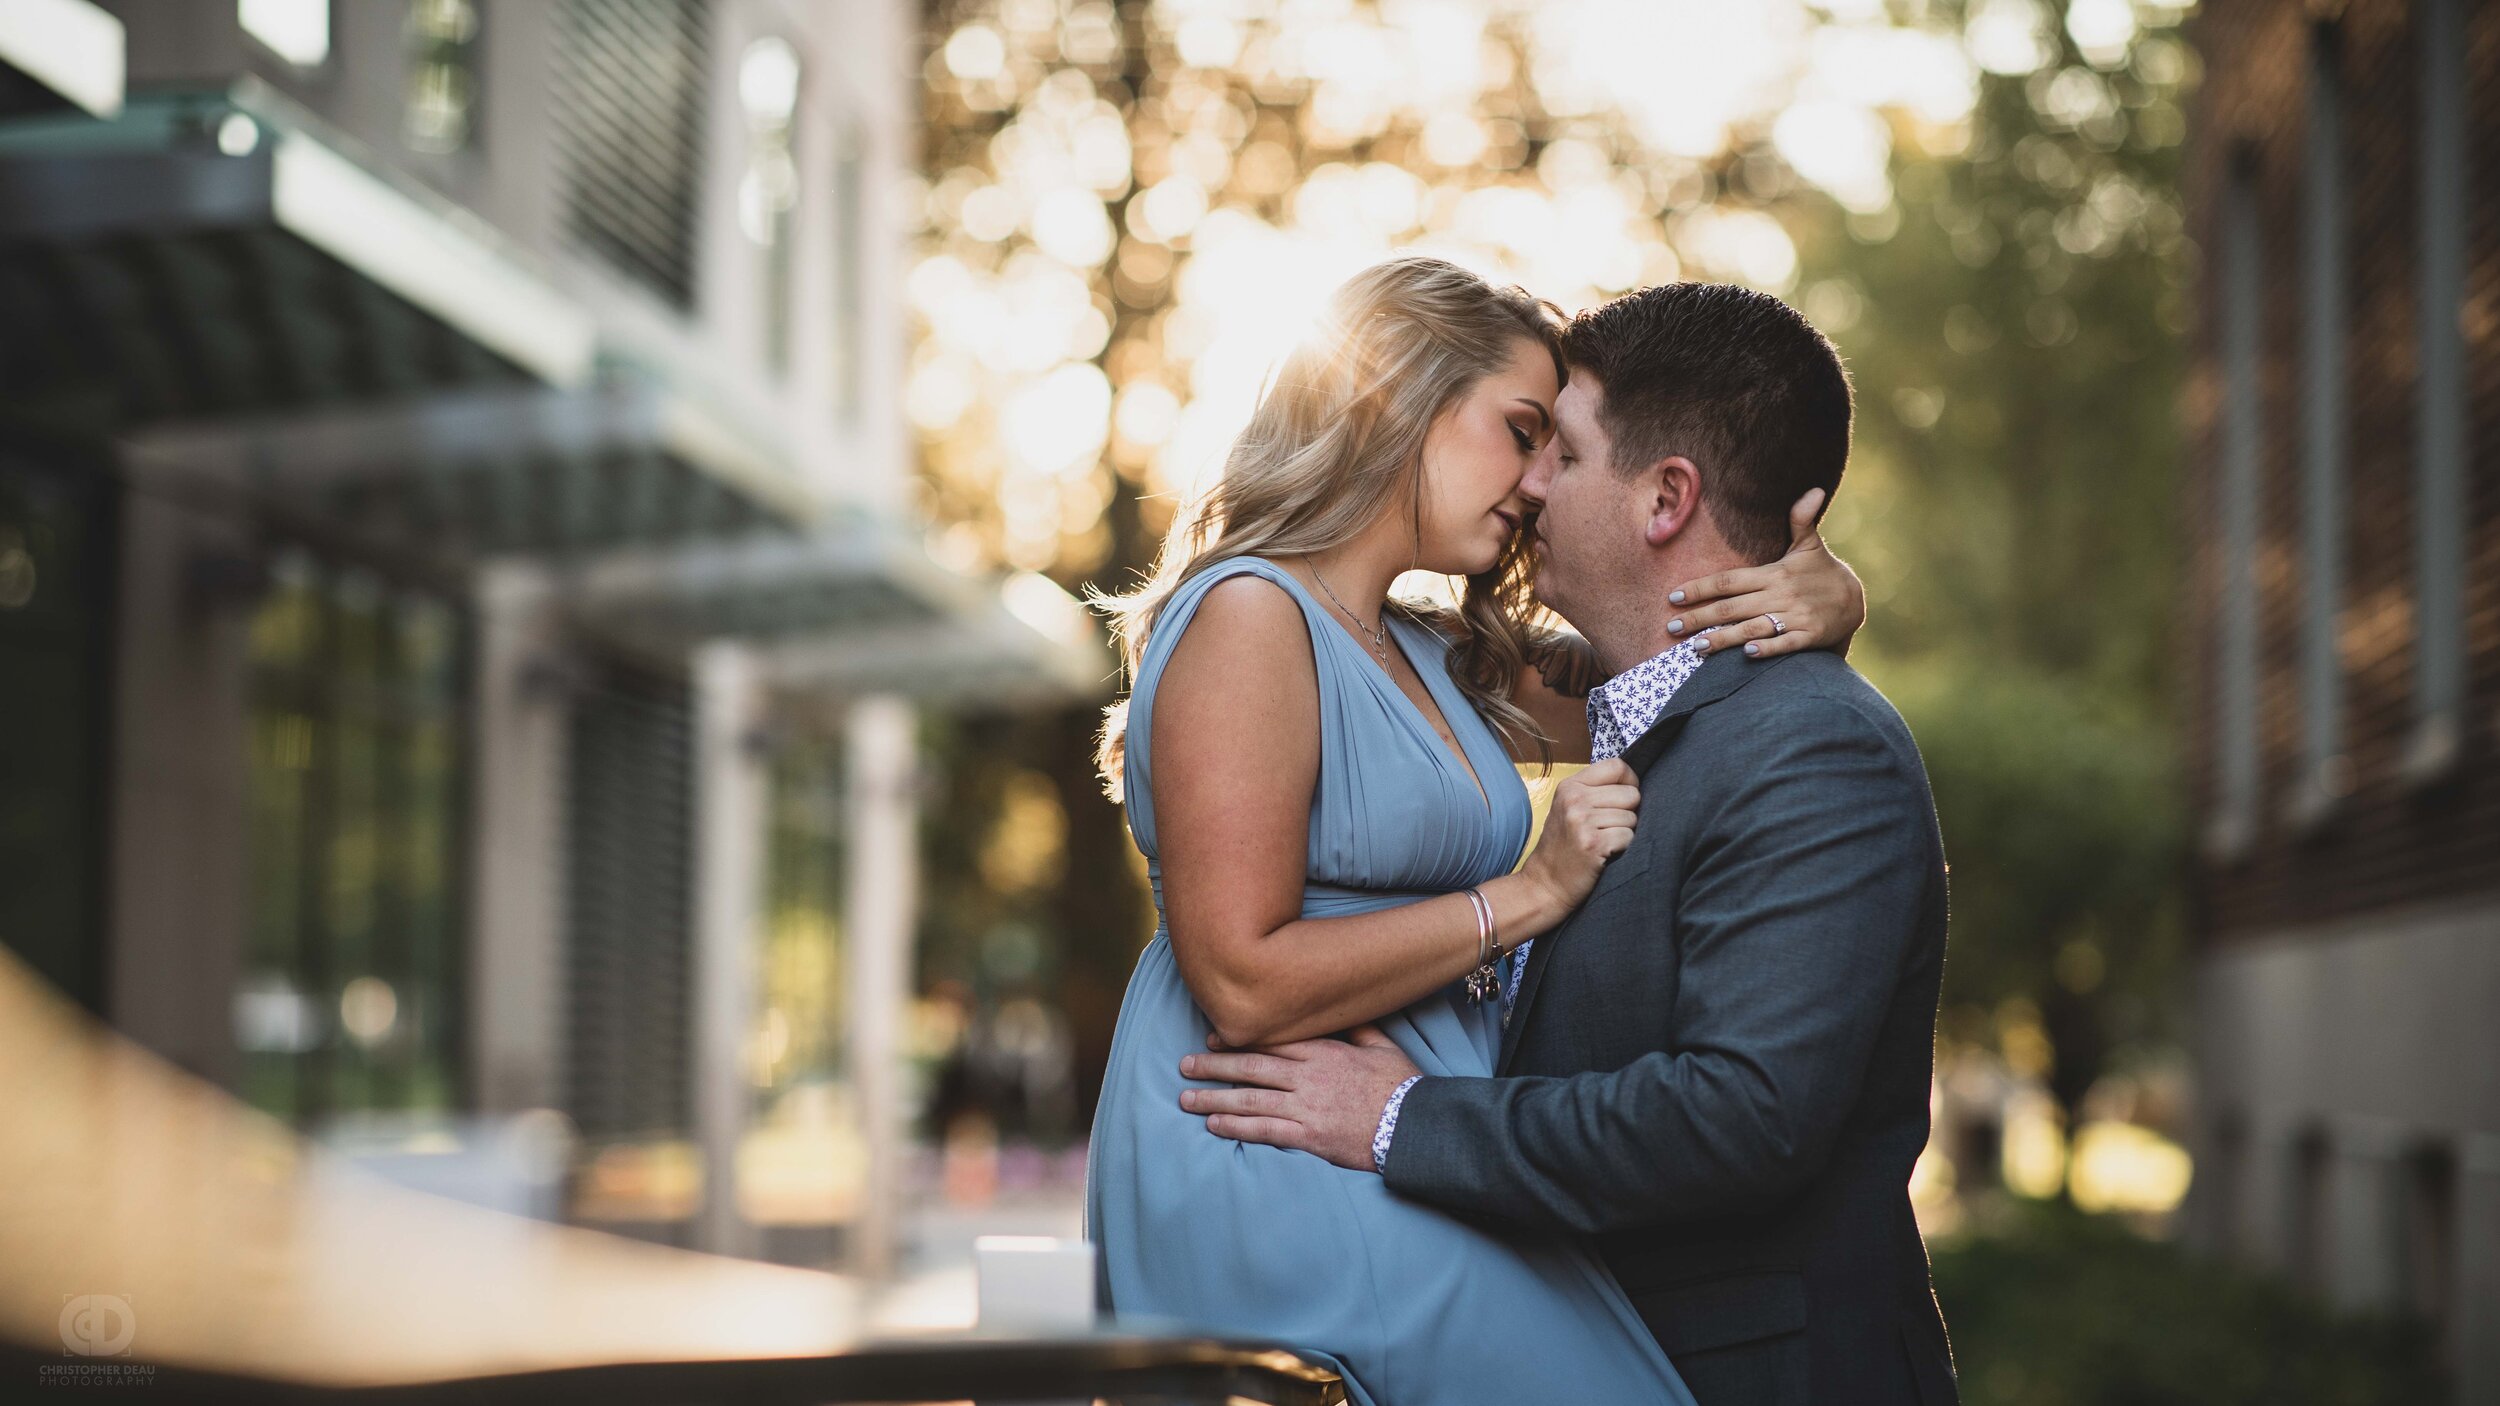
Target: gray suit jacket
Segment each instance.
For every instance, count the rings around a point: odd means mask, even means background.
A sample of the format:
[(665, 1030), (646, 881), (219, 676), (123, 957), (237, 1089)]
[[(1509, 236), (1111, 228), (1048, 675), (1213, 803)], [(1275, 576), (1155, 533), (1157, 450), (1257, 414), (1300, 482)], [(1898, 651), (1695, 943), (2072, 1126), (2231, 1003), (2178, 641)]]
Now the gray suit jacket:
[(1475, 1217), (1590, 1237), (1703, 1406), (1812, 1401), (1937, 1406), (1955, 1400), (1950, 1357), (1906, 1187), (1928, 1133), (1934, 1030), (1946, 925), (1946, 866), (1924, 769), (1908, 730), (1885, 699), (1835, 655), (1813, 652), (1757, 662), (1732, 652), (1705, 662), (1627, 755), (1645, 795), (1636, 836), (1576, 914), (1534, 946), (1495, 1079), (1426, 1078), (1406, 1097), (1384, 1174), (1393, 1191)]

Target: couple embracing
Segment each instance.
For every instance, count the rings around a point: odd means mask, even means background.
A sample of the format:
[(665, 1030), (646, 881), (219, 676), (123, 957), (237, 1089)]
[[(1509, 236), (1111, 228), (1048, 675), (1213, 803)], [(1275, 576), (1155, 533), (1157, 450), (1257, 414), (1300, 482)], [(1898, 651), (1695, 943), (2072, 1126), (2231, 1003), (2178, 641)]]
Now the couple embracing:
[[(1324, 1352), (1366, 1406), (1555, 1402), (1947, 1404), (1953, 1371), (1906, 1185), (1924, 1142), (1946, 909), (1946, 867), (1920, 757), (1896, 712), (1841, 659), (1864, 596), (1813, 531), (1848, 457), (1851, 388), (1832, 345), (1779, 300), (1735, 287), (1681, 283), (1640, 291), (1573, 318), (1442, 261), (1407, 257), (1360, 273), (1335, 295), (1326, 325), (1282, 365), (1209, 496), (1176, 524), (1153, 577), (1113, 610), (1132, 682), (1104, 729), (1103, 769), (1147, 861), (1162, 922), (1130, 980), (1095, 1121), (1087, 1207), (1110, 1306)], [(1389, 594), (1410, 568), (1465, 579), (1456, 608), (1430, 608)], [(1563, 771), (1539, 832), (1526, 784)]]

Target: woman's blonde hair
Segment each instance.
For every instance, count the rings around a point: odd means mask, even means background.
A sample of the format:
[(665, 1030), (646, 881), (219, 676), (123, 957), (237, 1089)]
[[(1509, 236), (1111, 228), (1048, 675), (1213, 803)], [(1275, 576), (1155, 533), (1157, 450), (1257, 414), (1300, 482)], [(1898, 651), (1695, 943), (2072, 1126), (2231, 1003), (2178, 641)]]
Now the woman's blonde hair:
[[(1177, 514), (1148, 579), (1126, 595), (1093, 594), (1090, 602), (1109, 618), (1132, 681), (1156, 616), (1175, 588), (1212, 563), (1241, 556), (1286, 557), (1326, 551), (1353, 539), (1390, 510), (1412, 511), (1420, 539), (1423, 446), (1435, 419), (1508, 362), (1519, 339), (1533, 340), (1553, 357), (1558, 381), (1563, 377), (1559, 309), (1515, 287), (1498, 287), (1448, 261), (1405, 256), (1355, 274), (1335, 293), (1322, 329), (1288, 356), (1227, 456), (1220, 482)], [(1522, 535), (1488, 571), (1468, 577), (1457, 611), (1398, 600), (1392, 608), (1447, 635), (1451, 676), (1471, 702), (1511, 743), (1548, 741), (1509, 695), (1538, 635), (1531, 625), (1529, 549)], [(1105, 790), (1120, 800), (1128, 699), (1108, 706), (1096, 758)]]

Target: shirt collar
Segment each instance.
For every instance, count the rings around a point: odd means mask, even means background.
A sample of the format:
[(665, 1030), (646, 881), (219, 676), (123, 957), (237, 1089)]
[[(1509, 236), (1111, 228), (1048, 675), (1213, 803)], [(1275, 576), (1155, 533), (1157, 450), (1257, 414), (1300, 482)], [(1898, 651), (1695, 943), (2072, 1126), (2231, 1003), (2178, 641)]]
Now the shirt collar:
[(1694, 675), (1706, 658), (1690, 641), (1682, 641), (1591, 690), (1587, 701), (1592, 760), (1606, 760), (1619, 756), (1654, 725), (1677, 691)]

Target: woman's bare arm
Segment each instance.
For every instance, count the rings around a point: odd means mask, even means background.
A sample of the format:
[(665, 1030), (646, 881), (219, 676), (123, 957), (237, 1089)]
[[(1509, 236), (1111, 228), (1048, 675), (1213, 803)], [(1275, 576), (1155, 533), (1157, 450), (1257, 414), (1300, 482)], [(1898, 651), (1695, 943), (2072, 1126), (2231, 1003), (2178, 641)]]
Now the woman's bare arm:
[[(1604, 678), (1593, 649), (1584, 638), (1568, 632), (1554, 634), (1534, 645), (1511, 690), (1511, 701), (1530, 715), (1550, 740), (1550, 760), (1557, 763), (1583, 763), (1591, 759), (1586, 707), (1587, 692)], [(1512, 738), (1509, 746), (1514, 763), (1531, 764), (1548, 759), (1530, 738)]]
[[(1308, 820), (1321, 762), (1318, 687), (1308, 627), (1298, 606), (1270, 581), (1240, 576), (1209, 591), (1161, 674), (1151, 721), (1152, 789), (1167, 924), (1180, 972), (1223, 1044), (1269, 1045), (1334, 1033), (1392, 1013), (1464, 976), (1475, 964), (1479, 945), (1473, 909), (1459, 893), (1370, 914), (1307, 920), (1299, 916), (1307, 866)], [(1577, 897), (1531, 872), (1491, 879), (1480, 888), (1493, 901), (1503, 946), (1543, 933), (1566, 916)]]

